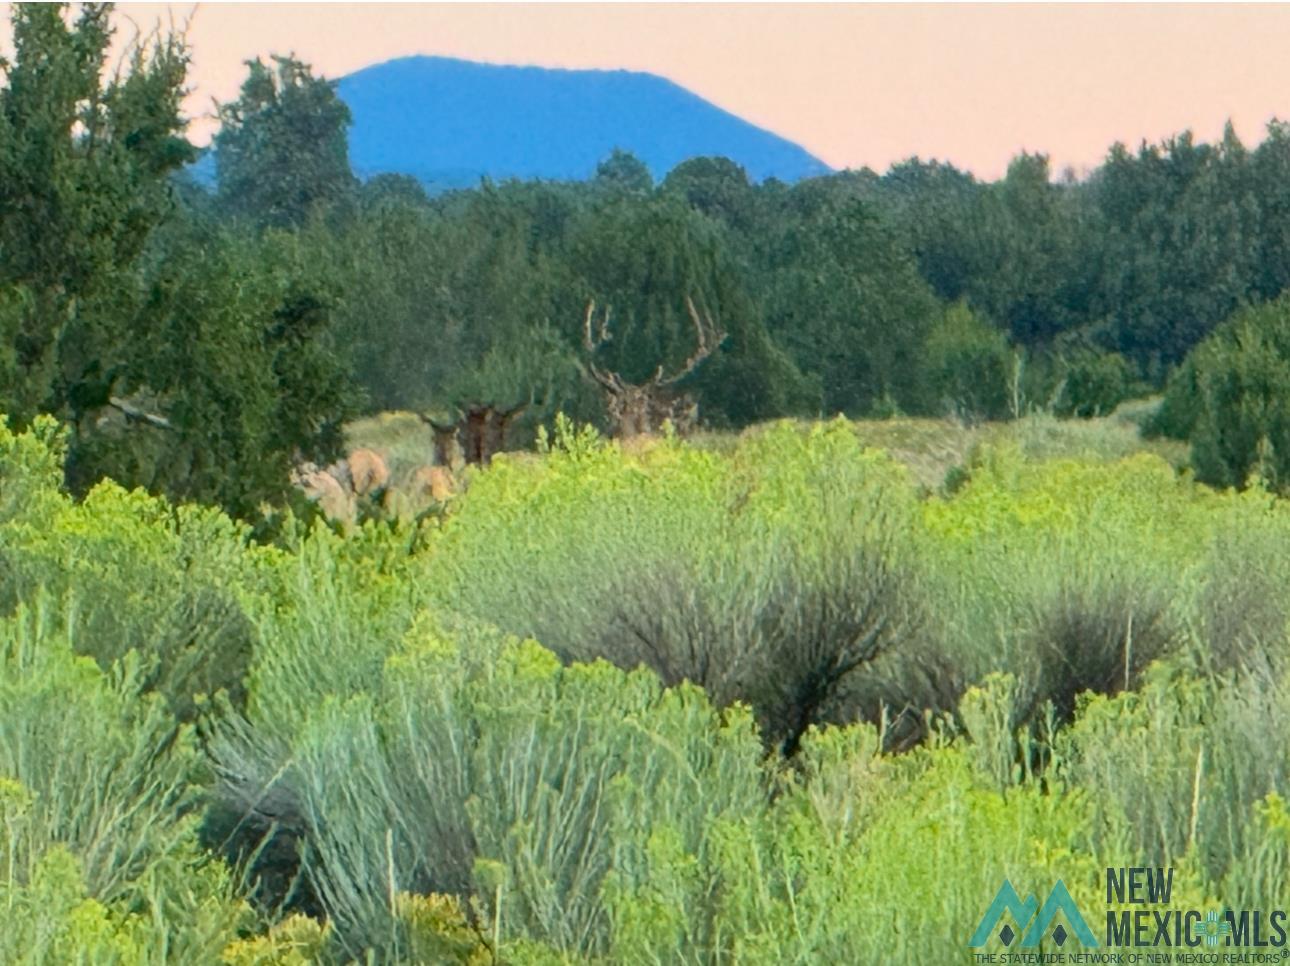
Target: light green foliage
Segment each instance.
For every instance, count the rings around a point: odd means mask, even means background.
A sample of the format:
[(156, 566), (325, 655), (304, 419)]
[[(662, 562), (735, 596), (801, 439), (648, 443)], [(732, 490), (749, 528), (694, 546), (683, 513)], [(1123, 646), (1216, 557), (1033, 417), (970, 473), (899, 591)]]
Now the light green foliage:
[(21, 495), (25, 512), (0, 521), (0, 606), (6, 614), (41, 591), (58, 602), (48, 618), (65, 630), (76, 652), (93, 657), (105, 670), (134, 650), (140, 684), (163, 695), (178, 715), (191, 718), (196, 696), (226, 689), (240, 701), (242, 678), (249, 662), (252, 628), (244, 610), (267, 595), (268, 586), (258, 573), (261, 552), (249, 548), (247, 529), (213, 509), (190, 506), (175, 508), (140, 491), (128, 492), (109, 482), (99, 485), (79, 504), (60, 491), (61, 477), (50, 464), (60, 453), (50, 425), (38, 422), (28, 434), (0, 433), (0, 490)]
[(1278, 792), (1269, 792), (1266, 797), (1255, 804), (1252, 826), (1247, 831), (1246, 848), (1229, 869), (1223, 891), (1234, 908), (1257, 908), (1261, 904), (1280, 904), (1290, 899), (1290, 816), (1287, 812), (1285, 801)]
[[(217, 198), (170, 174), (191, 156), (179, 111), (187, 53), (178, 36), (142, 43), (109, 78), (107, 9), (18, 6), (0, 100), (0, 399), (19, 420), (0, 436), (0, 961), (18, 963), (529, 963), (962, 962), (966, 936), (1002, 878), (1039, 895), (1061, 877), (1081, 905), (1100, 906), (1105, 866), (1173, 865), (1179, 905), (1261, 908), (1290, 903), (1290, 658), (1287, 361), (1287, 280), (1290, 138), (1278, 122), (1258, 150), (1180, 137), (1132, 155), (1119, 146), (1089, 179), (1053, 178), (1046, 155), (1020, 155), (997, 184), (916, 159), (891, 169), (756, 186), (727, 159), (688, 160), (656, 187), (638, 160), (615, 153), (588, 184), (500, 184), (436, 197), (388, 176), (359, 188), (345, 158), (348, 112), (329, 84), (290, 57), (253, 65), (239, 101), (221, 108)], [(537, 454), (507, 454), (465, 473), (451, 502), (414, 525), (370, 521), (342, 535), (284, 513), (290, 464), (339, 456), (353, 370), (374, 406), (429, 410), (531, 401), (511, 445), (537, 436)], [(690, 297), (728, 336), (679, 391), (697, 398), (707, 435), (609, 442), (582, 337), (588, 300), (614, 314), (595, 363), (635, 383), (680, 368), (694, 350)], [(1190, 442), (1198, 477), (1233, 489), (1217, 493), (1184, 474), (1185, 445), (1141, 441), (1149, 403), (1111, 410), (1195, 347), (1150, 423)], [(429, 461), (430, 439), (415, 413), (358, 428), (388, 442), (400, 473)], [(948, 404), (964, 419), (762, 424), (738, 436), (711, 431), (803, 412), (942, 413)]]
[(1185, 467), (1188, 461), (1188, 446), (1169, 440), (1144, 440), (1138, 427), (1132, 419), (1118, 412), (1107, 417), (1074, 420), (1060, 419), (1048, 413), (1038, 411), (1002, 426), (986, 437), (996, 441), (1005, 440), (1015, 442), (1025, 456), (1033, 459), (1076, 458), (1113, 462), (1141, 453), (1153, 453), (1178, 469)]
[[(609, 941), (607, 911), (599, 893), (609, 867), (627, 875), (655, 822), (684, 829), (690, 848), (699, 848), (710, 815), (747, 813), (763, 803), (759, 740), (746, 713), (722, 721), (696, 688), (664, 693), (656, 677), (643, 671), (628, 675), (603, 665), (562, 670), (548, 651), (462, 628), (447, 638), (423, 616), (414, 621), (384, 668), (357, 696), (295, 697), (293, 721), (251, 713), (246, 724), (225, 731), (215, 749), (224, 771), (249, 780), (265, 775), (258, 804), (290, 802), (308, 839), (304, 870), (338, 928), (337, 942), (352, 955), (371, 945), (395, 955), (412, 941), (400, 925), (391, 897), (406, 888), (469, 891), (476, 885), (486, 920), (499, 917), (507, 940), (527, 935), (571, 952), (602, 952)], [(285, 742), (285, 761), (272, 762), (250, 729)], [(698, 813), (689, 806), (700, 789), (711, 801)]]
[(66, 961), (144, 963), (209, 960), (231, 939), (245, 917), (224, 870), (198, 847), (196, 836), (199, 756), (190, 729), (178, 726), (158, 696), (146, 694), (137, 658), (132, 654), (105, 676), (89, 659), (74, 656), (65, 634), (54, 630), (47, 600), (37, 599), (34, 606), (0, 622), (0, 797), (0, 907), (6, 910), (0, 957), (9, 963)]
[[(1282, 505), (1260, 492), (1218, 494), (1178, 476), (1159, 458), (1144, 454), (1110, 465), (1091, 460), (1036, 463), (1022, 459), (1014, 448), (982, 450), (968, 481), (951, 499), (932, 499), (923, 506), (932, 544), (927, 551), (943, 561), (942, 599), (955, 601), (937, 611), (954, 615), (944, 641), (970, 683), (996, 667), (1017, 674), (1022, 688), (1021, 708), (1039, 712), (1039, 704), (1024, 698), (1033, 687), (1036, 699), (1061, 697), (1058, 710), (1067, 715), (1081, 687), (1111, 692), (1134, 682), (1149, 661), (1168, 653), (1183, 655), (1221, 671), (1282, 651), (1285, 627), (1273, 599), (1250, 604), (1250, 592), (1275, 585), (1282, 557), (1268, 545), (1284, 540), (1289, 519)], [(1222, 573), (1247, 566), (1244, 548), (1265, 558), (1258, 568), (1267, 576), (1247, 576), (1240, 594)]]
[(1014, 675), (994, 672), (985, 677), (979, 687), (968, 688), (960, 703), (959, 713), (967, 733), (971, 739), (970, 753), (979, 772), (992, 780), (999, 788), (1005, 788), (1020, 781), (1017, 772), (1016, 716), (1017, 684)]
[(882, 653), (918, 636), (923, 621), (918, 568), (905, 547), (914, 510), (913, 495), (900, 468), (880, 453), (864, 450), (844, 420), (802, 432), (786, 423), (749, 437), (727, 460), (665, 440), (625, 454), (620, 446), (579, 442), (553, 452), (543, 464), (504, 462), (476, 481), (438, 537), (432, 566), (443, 605), (486, 617), (512, 633), (534, 636), (568, 660), (607, 658), (626, 668), (644, 663), (670, 684), (689, 680), (701, 685), (720, 702), (738, 699), (754, 704), (769, 741), (794, 744), (809, 724), (852, 714), (856, 702), (875, 708), (873, 695), (852, 693), (851, 686)]
[[(300, 965), (306, 962), (743, 963), (953, 961), (1002, 877), (1039, 894), (1061, 877), (1082, 905), (1102, 904), (1105, 866), (1173, 865), (1184, 904), (1264, 906), (1286, 895), (1288, 859), (1281, 798), (1290, 733), (1285, 614), (1274, 598), (1290, 571), (1290, 511), (1266, 490), (1215, 493), (1149, 455), (1033, 460), (1015, 443), (982, 446), (953, 495), (924, 496), (900, 463), (860, 442), (869, 430), (845, 422), (761, 427), (719, 452), (664, 438), (623, 446), (562, 419), (537, 458), (499, 457), (440, 520), (411, 529), (370, 523), (347, 534), (289, 529), (280, 548), (254, 547), (224, 515), (102, 486), (77, 505), (58, 489), (55, 427), (0, 436), (5, 488), (25, 495), (0, 524), (0, 548), (20, 564), (8, 578), (14, 613), (0, 624), (0, 900), (12, 926), (0, 946), (6, 960)], [(227, 593), (250, 641), (244, 695), (195, 701), (183, 675), (187, 651), (160, 647), (176, 594), (159, 575), (183, 572), (182, 586)], [(897, 628), (822, 695), (783, 689), (818, 651), (845, 659), (870, 629), (863, 614)], [(1218, 578), (1257, 559), (1259, 608)], [(185, 694), (203, 741), (169, 709)], [(630, 628), (650, 633), (656, 646), (632, 652)], [(228, 672), (222, 650), (193, 650)]]
[[(4, 909), (8, 927), (0, 941), (0, 953), (8, 963), (36, 966), (48, 962), (130, 964), (147, 961), (137, 919), (112, 915), (107, 907), (85, 895), (84, 886), (76, 860), (62, 847), (54, 847), (30, 871), (26, 883), (9, 880), (0, 883), (0, 908)], [(12, 799), (3, 805), (6, 827), (14, 823), (16, 806)]]
[[(1275, 860), (1275, 810), (1259, 820), (1273, 823), (1264, 842), (1259, 823), (1251, 824), (1256, 804), (1285, 783), (1286, 763), (1267, 751), (1284, 743), (1290, 726), (1284, 682), (1245, 676), (1197, 681), (1174, 669), (1158, 667), (1147, 677), (1140, 691), (1111, 698), (1092, 698), (1082, 705), (1075, 725), (1060, 737), (1058, 754), (1063, 763), (1062, 774), (1079, 785), (1104, 790), (1092, 806), (1100, 815), (1099, 827), (1123, 838), (1111, 844), (1150, 855), (1154, 862), (1169, 863), (1190, 855), (1216, 883), (1227, 877), (1230, 886), (1241, 863)], [(1267, 903), (1285, 892), (1282, 883), (1259, 901)], [(1152, 788), (1151, 796), (1136, 793), (1141, 788)]]
[(4, 482), (0, 495), (0, 525), (9, 525), (18, 519), (24, 525), (38, 528), (48, 525), (52, 515), (65, 504), (60, 493), (62, 478), (62, 463), (66, 454), (66, 430), (50, 417), (39, 417), (26, 432), (16, 433), (11, 430), (7, 420), (0, 420), (0, 477)]
[(219, 961), (227, 966), (308, 966), (321, 960), (330, 928), (302, 915), (293, 915), (274, 925), (266, 933), (232, 943), (223, 950)]

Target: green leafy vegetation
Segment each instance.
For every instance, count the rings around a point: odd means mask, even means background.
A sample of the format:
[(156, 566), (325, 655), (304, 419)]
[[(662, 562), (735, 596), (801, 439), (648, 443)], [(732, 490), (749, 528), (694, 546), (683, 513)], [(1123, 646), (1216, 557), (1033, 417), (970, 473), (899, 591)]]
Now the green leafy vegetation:
[[(840, 421), (768, 426), (719, 453), (673, 440), (626, 448), (564, 422), (540, 459), (496, 458), (443, 517), (409, 528), (371, 523), (344, 537), (320, 525), (277, 548), (256, 545), (219, 511), (177, 507), (105, 483), (77, 503), (59, 489), (57, 437), (46, 423), (0, 438), (1, 485), (30, 499), (0, 525), (11, 571), (4, 623), (4, 721), (1, 749), (4, 891), (18, 957), (74, 951), (123, 961), (330, 962), (612, 962), (954, 957), (1000, 876), (1037, 889), (1058, 876), (1086, 898), (1096, 897), (1103, 865), (1175, 865), (1190, 896), (1287, 894), (1279, 789), (1285, 780), (1287, 619), (1275, 591), (1290, 571), (1290, 511), (1265, 490), (1220, 493), (1181, 477), (1157, 456), (1027, 458), (1015, 442), (982, 443), (953, 494), (925, 497), (905, 466), (861, 442), (863, 427)], [(1260, 582), (1242, 595), (1221, 589), (1245, 581), (1255, 558)], [(170, 590), (148, 582), (179, 567), (187, 576)], [(223, 604), (194, 610), (192, 599), (213, 593)]]
[[(1257, 907), (1289, 897), (1290, 587), (1290, 357), (1284, 248), (1287, 128), (1275, 122), (1258, 148), (1180, 138), (1132, 154), (1118, 146), (1088, 179), (1052, 178), (1044, 155), (1021, 155), (995, 184), (933, 162), (757, 186), (727, 159), (690, 159), (656, 185), (637, 158), (616, 151), (586, 184), (505, 183), (431, 197), (408, 178), (354, 179), (345, 156), (346, 111), (329, 83), (292, 58), (253, 63), (238, 101), (221, 106), (213, 193), (179, 170), (193, 155), (179, 111), (187, 52), (178, 37), (144, 40), (108, 81), (109, 10), (22, 4), (14, 7), (14, 55), (0, 92), (0, 598), (0, 960), (9, 963), (765, 963), (962, 961), (970, 929), (1005, 876), (1024, 895), (1065, 881), (1078, 902), (1098, 902), (1106, 866), (1172, 866), (1186, 903)], [(294, 488), (334, 467), (362, 499), (341, 522), (321, 520)], [(484, 448), (479, 425), (500, 413), (516, 424)], [(425, 498), (407, 514), (390, 497), (416, 484)], [(372, 472), (359, 495), (359, 448)]]

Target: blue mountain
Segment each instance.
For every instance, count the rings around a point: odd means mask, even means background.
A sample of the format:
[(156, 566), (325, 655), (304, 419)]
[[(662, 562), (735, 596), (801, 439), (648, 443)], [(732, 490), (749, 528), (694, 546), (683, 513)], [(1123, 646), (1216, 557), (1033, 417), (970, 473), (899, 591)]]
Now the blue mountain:
[(338, 94), (352, 110), (354, 124), (349, 133), (351, 164), (362, 179), (381, 173), (411, 174), (432, 189), (473, 186), (482, 178), (581, 180), (593, 175), (596, 165), (618, 147), (636, 154), (659, 179), (681, 161), (698, 156), (724, 156), (743, 166), (755, 182), (772, 176), (786, 182), (828, 173), (830, 169), (799, 146), (751, 124), (657, 75), (619, 70), (573, 70), (491, 65), (441, 57), (415, 56), (380, 63), (339, 79)]

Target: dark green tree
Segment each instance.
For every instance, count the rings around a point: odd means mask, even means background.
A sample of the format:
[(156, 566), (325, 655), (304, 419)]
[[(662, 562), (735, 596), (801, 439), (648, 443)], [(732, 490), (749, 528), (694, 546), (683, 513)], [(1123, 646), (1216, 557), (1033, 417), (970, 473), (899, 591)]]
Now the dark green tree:
[(998, 419), (1008, 415), (1012, 397), (1010, 383), (1014, 373), (1014, 354), (1003, 334), (960, 301), (948, 308), (933, 326), (927, 338), (925, 360), (928, 396), (933, 405), (939, 404), (940, 411), (976, 419)]
[(264, 226), (297, 226), (316, 210), (349, 197), (357, 186), (348, 159), (347, 129), (352, 120), (349, 108), (337, 97), (334, 83), (313, 75), (309, 66), (291, 57), (274, 56), (272, 68), (258, 59), (247, 63), (249, 74), (236, 101), (219, 107), (220, 129), (214, 140), (219, 196), (226, 211)]
[[(1155, 379), (1186, 356), (1190, 349), (1259, 290), (1259, 204), (1249, 178), (1248, 154), (1230, 127), (1218, 147), (1196, 142), (1188, 132), (1157, 146), (1144, 145), (1135, 157), (1118, 144), (1089, 184), (1104, 250), (1096, 316), (1105, 320), (1103, 343), (1134, 360), (1143, 373)], [(1264, 283), (1263, 294), (1269, 295), (1275, 284)]]
[(979, 225), (976, 243), (990, 270), (968, 284), (967, 295), (972, 305), (1003, 327), (1017, 345), (1037, 347), (1088, 321), (1088, 305), (1097, 262), (1080, 246), (1086, 237), (1081, 233), (1077, 203), (1069, 186), (1052, 182), (1047, 155), (1023, 153), (1011, 161), (1005, 178), (979, 197), (973, 216)]
[(1268, 126), (1265, 139), (1249, 156), (1249, 190), (1258, 205), (1258, 264), (1253, 285), (1258, 297), (1264, 299), (1275, 297), (1290, 286), (1290, 124), (1275, 119)]
[(632, 153), (616, 147), (610, 155), (597, 165), (593, 183), (599, 189), (616, 194), (643, 195), (649, 193), (653, 188), (653, 178), (646, 164)]
[(697, 347), (695, 328), (687, 300), (726, 334), (723, 343), (676, 388), (696, 392), (702, 417), (717, 424), (737, 425), (803, 410), (813, 394), (810, 383), (766, 331), (759, 307), (746, 290), (744, 271), (726, 247), (724, 229), (673, 196), (646, 200), (621, 198), (585, 211), (570, 232), (568, 259), (573, 282), (564, 312), (567, 337), (580, 345), (585, 306), (594, 300), (601, 311), (611, 311), (608, 339), (595, 350), (595, 365), (631, 384), (645, 383), (661, 368), (666, 373), (680, 372)]
[(1080, 418), (1090, 418), (1109, 414), (1122, 402), (1144, 389), (1132, 364), (1120, 353), (1108, 351), (1076, 334), (1071, 338), (1058, 339), (1051, 353), (1053, 369), (1050, 379), (1049, 401), (1058, 415)]
[(131, 288), (129, 310), (136, 323), (116, 385), (124, 406), (86, 413), (96, 428), (73, 453), (69, 465), (70, 482), (80, 490), (104, 475), (178, 499), (217, 504), (245, 519), (257, 520), (263, 504), (280, 505), (289, 495), (289, 470), (296, 459), (326, 463), (340, 454), (342, 421), (358, 409), (352, 379), (332, 341), (331, 306), (335, 298), (295, 235), (275, 231), (253, 238), (196, 217), (174, 223), (160, 232)]
[(699, 157), (690, 159), (676, 166), (666, 177), (661, 186), (663, 192), (679, 196), (699, 212), (724, 224), (737, 233), (746, 233), (754, 228), (757, 198), (746, 172), (741, 166), (724, 157)]
[(1282, 491), (1290, 481), (1290, 296), (1284, 295), (1272, 302), (1240, 311), (1197, 346), (1168, 388), (1164, 406), (1172, 410), (1170, 420), (1179, 428), (1189, 428), (1192, 445), (1192, 464), (1199, 480), (1221, 486), (1243, 486), (1254, 472)]
[(892, 166), (881, 179), (881, 193), (877, 200), (906, 239), (924, 278), (940, 298), (952, 301), (972, 295), (975, 281), (989, 276), (998, 266), (990, 262), (991, 253), (982, 236), (981, 210), (988, 187), (948, 164), (912, 158)]
[(344, 351), (353, 359), (355, 374), (376, 409), (443, 410), (489, 402), (508, 407), (530, 398), (546, 400), (548, 407), (576, 408), (574, 397), (583, 391), (573, 366), (574, 344), (559, 335), (555, 300), (566, 276), (558, 253), (566, 212), (558, 190), (539, 185), (507, 184), (463, 193), (430, 206), (391, 199), (338, 222), (314, 222), (305, 229), (306, 243), (338, 284), (337, 329)]
[(41, 410), (72, 419), (87, 401), (107, 403), (119, 348), (128, 335), (128, 320), (110, 311), (115, 288), (132, 267), (152, 231), (171, 209), (170, 174), (194, 156), (179, 112), (188, 55), (180, 39), (172, 36), (134, 45), (126, 70), (111, 76), (105, 60), (112, 33), (107, 5), (85, 4), (72, 23), (65, 5), (14, 5), (13, 10), (13, 61), (2, 64), (6, 83), (0, 90), (0, 346), (0, 408), (22, 422)]
[(799, 369), (820, 381), (824, 411), (860, 416), (893, 405), (910, 412), (927, 408), (922, 356), (925, 339), (941, 307), (918, 273), (915, 261), (895, 229), (871, 202), (839, 186), (806, 182), (787, 196), (788, 207), (777, 221), (779, 227), (753, 266), (771, 335), (786, 348)]
[(359, 199), (361, 205), (367, 208), (397, 206), (401, 205), (416, 208), (422, 208), (430, 206), (430, 199), (422, 183), (413, 176), (400, 174), (382, 173), (369, 178), (360, 188)]

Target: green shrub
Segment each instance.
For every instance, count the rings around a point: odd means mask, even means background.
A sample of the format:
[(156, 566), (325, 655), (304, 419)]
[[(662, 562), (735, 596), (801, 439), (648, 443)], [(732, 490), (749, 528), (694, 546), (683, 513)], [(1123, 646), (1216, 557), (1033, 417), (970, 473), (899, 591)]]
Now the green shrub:
[[(481, 631), (445, 637), (424, 621), (417, 624), (370, 693), (304, 707), (281, 763), (261, 761), (259, 807), (286, 800), (295, 814), (273, 817), (296, 823), (305, 877), (335, 929), (335, 948), (349, 958), (372, 948), (391, 958), (405, 955), (411, 941), (391, 898), (401, 891), (473, 893), (486, 921), (498, 921), (502, 939), (529, 938), (578, 955), (604, 953), (610, 941), (610, 922), (602, 888), (611, 867), (619, 877), (645, 874), (647, 845), (653, 828), (677, 829), (687, 850), (702, 849), (708, 823), (721, 815), (743, 816), (764, 807), (768, 790), (762, 775), (760, 744), (746, 712), (719, 716), (694, 687), (665, 691), (649, 672), (624, 673), (605, 665), (563, 668), (547, 651)], [(244, 764), (261, 753), (250, 730), (233, 726), (220, 731), (213, 748), (223, 772), (245, 774)]]
[(246, 612), (268, 589), (258, 577), (259, 554), (248, 547), (249, 532), (214, 509), (191, 506), (174, 507), (141, 491), (127, 492), (110, 482), (97, 486), (78, 504), (65, 495), (53, 464), (61, 455), (57, 434), (39, 420), (29, 432), (15, 436), (0, 429), (0, 492), (21, 494), (28, 507), (24, 513), (0, 518), (0, 613), (10, 613), (39, 590), (66, 604), (49, 610), (51, 619), (75, 619), (75, 633), (68, 632), (76, 652), (93, 657), (105, 671), (131, 651), (137, 652), (144, 686), (165, 696), (175, 712), (187, 720), (195, 714), (194, 696), (225, 690), (240, 701), (244, 674), (250, 660), (252, 626)]
[(1058, 736), (1056, 755), (1061, 764), (1060, 773), (1069, 783), (1097, 792), (1090, 800), (1097, 818), (1094, 827), (1104, 847), (1143, 856), (1147, 864), (1165, 865), (1195, 860), (1212, 882), (1220, 882), (1239, 858), (1257, 851), (1258, 826), (1250, 824), (1255, 804), (1286, 782), (1287, 763), (1268, 749), (1283, 747), (1290, 732), (1285, 682), (1256, 677), (1199, 680), (1178, 665), (1159, 664), (1150, 670), (1139, 690), (1109, 698), (1091, 696), (1082, 701), (1072, 728)]
[(1200, 351), (1198, 347), (1175, 369), (1169, 379), (1159, 408), (1144, 428), (1146, 433), (1181, 440), (1190, 440), (1201, 417), (1202, 399), (1198, 379), (1197, 362)]
[(370, 523), (345, 538), (318, 524), (287, 554), (268, 554), (263, 562), (263, 579), (271, 591), (272, 605), (252, 610), (255, 657), (247, 674), (248, 694), (244, 709), (224, 700), (209, 740), (220, 778), (205, 817), (204, 840), (231, 860), (248, 864), (256, 901), (266, 911), (285, 908), (317, 915), (323, 909), (302, 870), (300, 853), (307, 831), (296, 786), (288, 779), (292, 738), (328, 699), (344, 702), (380, 689), (386, 658), (399, 650), (426, 594), (411, 577), (415, 571), (405, 532)]
[(1286, 485), (1290, 468), (1290, 295), (1271, 302), (1242, 310), (1221, 325), (1193, 351), (1168, 388), (1161, 425), (1178, 432), (1187, 427), (1193, 445), (1192, 460), (1198, 479), (1219, 486), (1244, 486), (1255, 473), (1277, 489)]
[(1057, 369), (1061, 389), (1056, 393), (1055, 412), (1064, 416), (1084, 419), (1109, 415), (1123, 402), (1133, 396), (1138, 387), (1138, 380), (1132, 364), (1121, 354), (1090, 346), (1075, 346), (1060, 352)]
[(1290, 557), (1284, 551), (1289, 533), (1283, 505), (1262, 490), (1250, 489), (1217, 521), (1199, 577), (1196, 620), (1203, 661), (1212, 672), (1263, 669), (1281, 670), (1286, 666), (1288, 622), (1290, 618), (1285, 591), (1290, 584)]
[(147, 694), (137, 657), (129, 654), (106, 676), (87, 658), (76, 656), (45, 601), (20, 609), (14, 617), (0, 620), (0, 809), (0, 904), (9, 910), (0, 944), (0, 958), (7, 962), (100, 961), (130, 963), (200, 962), (213, 959), (243, 923), (244, 912), (221, 865), (197, 848), (199, 755), (190, 728), (178, 726), (159, 696)]
[(432, 565), (442, 605), (493, 621), (510, 632), (533, 636), (568, 661), (606, 659), (626, 669), (645, 664), (669, 684), (689, 681), (703, 686), (718, 705), (745, 700), (757, 710), (767, 741), (791, 754), (809, 725), (878, 715), (856, 683), (880, 655), (918, 640), (925, 610), (916, 564), (906, 553), (915, 495), (907, 479), (891, 461), (860, 446), (847, 423), (840, 421), (804, 433), (785, 423), (747, 439), (726, 459), (666, 441), (636, 456), (607, 445), (555, 451), (542, 466), (506, 464), (478, 478), (446, 526)]
[(1284, 901), (1290, 894), (1290, 818), (1284, 798), (1274, 790), (1254, 805), (1252, 826), (1248, 831), (1245, 850), (1234, 861), (1223, 882), (1223, 896), (1233, 909), (1253, 909)]
[(1049, 597), (1032, 602), (1035, 609), (1026, 645), (1034, 660), (1029, 698), (1021, 715), (1023, 720), (1034, 719), (1043, 703), (1052, 702), (1059, 717), (1065, 722), (1073, 717), (1077, 696), (1085, 692), (1109, 695), (1136, 688), (1145, 669), (1154, 661), (1179, 649), (1183, 638), (1169, 611), (1169, 600), (1156, 588), (1136, 582), (1125, 575), (1081, 586), (1063, 585)]
[(961, 302), (948, 308), (928, 334), (924, 351), (929, 396), (934, 408), (970, 419), (1000, 419), (1008, 415), (1012, 398), (1010, 387), (1015, 361), (1005, 335)]
[(53, 427), (0, 437), (0, 472), (26, 502), (0, 521), (1, 585), (13, 614), (0, 620), (0, 894), (12, 922), (0, 945), (5, 961), (206, 962), (662, 963), (952, 960), (1002, 875), (1024, 892), (1063, 878), (1080, 902), (1100, 902), (1104, 865), (1173, 864), (1186, 901), (1264, 903), (1287, 888), (1281, 790), (1290, 774), (1290, 680), (1282, 604), (1290, 575), (1290, 506), (1262, 487), (1216, 493), (1145, 453), (1118, 460), (1114, 448), (1055, 461), (1018, 442), (981, 446), (955, 493), (923, 498), (899, 463), (860, 444), (849, 422), (805, 427), (778, 423), (706, 451), (669, 439), (612, 444), (563, 422), (538, 458), (499, 457), (442, 518), (414, 528), (369, 523), (346, 534), (287, 526), (280, 547), (258, 547), (222, 515), (103, 486), (78, 505), (59, 490)]

